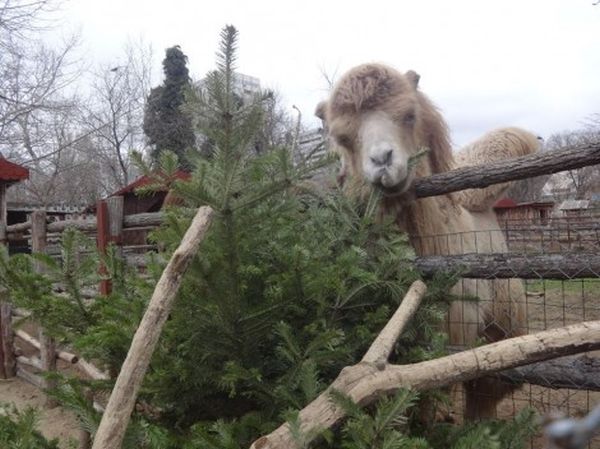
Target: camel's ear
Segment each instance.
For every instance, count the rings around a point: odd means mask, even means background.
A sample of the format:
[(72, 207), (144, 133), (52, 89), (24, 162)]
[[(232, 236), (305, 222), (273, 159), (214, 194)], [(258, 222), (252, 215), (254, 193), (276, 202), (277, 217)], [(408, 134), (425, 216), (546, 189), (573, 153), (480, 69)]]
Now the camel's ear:
[(418, 85), (420, 79), (420, 75), (416, 72), (412, 70), (409, 70), (405, 75), (408, 79), (413, 87), (416, 89)]
[(320, 119), (324, 121), (326, 121), (326, 117), (327, 103), (326, 101), (321, 101), (317, 106), (315, 111), (315, 115)]

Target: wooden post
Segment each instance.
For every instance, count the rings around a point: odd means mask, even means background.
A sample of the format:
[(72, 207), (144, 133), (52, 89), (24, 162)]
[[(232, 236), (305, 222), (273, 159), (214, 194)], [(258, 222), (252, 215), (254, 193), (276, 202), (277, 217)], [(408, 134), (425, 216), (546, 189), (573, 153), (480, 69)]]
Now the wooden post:
[(184, 274), (194, 257), (211, 221), (213, 210), (209, 207), (201, 207), (198, 211), (180, 244), (172, 256), (156, 286), (148, 307), (133, 338), (131, 345), (116, 382), (94, 439), (93, 449), (120, 449), (138, 393), (151, 358), (182, 281)]
[(7, 187), (5, 183), (0, 183), (0, 244), (7, 244), (7, 212), (6, 191)]
[[(4, 289), (0, 289), (0, 378), (9, 378), (15, 376), (16, 364), (13, 348), (13, 339), (11, 306), (8, 302), (8, 292)], [(6, 191), (7, 185), (0, 182), (0, 245), (7, 245), (7, 232), (6, 230), (7, 222)]]
[[(106, 202), (103, 199), (97, 202), (96, 214), (97, 224), (97, 248), (100, 255), (102, 256), (106, 255), (109, 240), (108, 221), (108, 215)], [(99, 286), (100, 294), (107, 295), (111, 292), (111, 282), (107, 279), (102, 279)], [(108, 273), (104, 264), (100, 264), (100, 276), (107, 276)]]
[(124, 198), (121, 196), (114, 196), (106, 199), (106, 203), (108, 215), (108, 233), (109, 243), (113, 243), (117, 245), (122, 245), (123, 216), (124, 206)]
[[(5, 298), (0, 298), (0, 350), (2, 366), (0, 369), (0, 376), (4, 375), (4, 378), (13, 378), (16, 374), (16, 359), (14, 351), (14, 338), (12, 324), (12, 306), (6, 301), (4, 301)], [(4, 296), (8, 296), (8, 292), (5, 290), (0, 292), (0, 295)]]
[[(100, 254), (105, 255), (109, 244), (121, 245), (122, 241), (123, 219), (123, 213), (124, 205), (122, 196), (117, 196), (102, 200), (97, 202), (97, 247)], [(99, 287), (101, 295), (108, 295), (112, 290), (112, 285), (109, 279), (102, 279)], [(101, 266), (100, 271), (101, 275), (107, 276), (106, 267)]]
[[(31, 238), (31, 247), (32, 253), (44, 253), (46, 249), (47, 237), (46, 212), (43, 210), (37, 210), (32, 213), (31, 219), (32, 223)], [(40, 326), (39, 330), (40, 352), (40, 360), (43, 371), (48, 372), (56, 371), (56, 345), (54, 339), (46, 335), (45, 330)], [(43, 384), (45, 389), (50, 389), (56, 386), (56, 382), (49, 380), (44, 380)], [(47, 396), (45, 405), (49, 408), (55, 407), (58, 403)], [(35, 262), (36, 272), (43, 273), (45, 267), (39, 262)]]

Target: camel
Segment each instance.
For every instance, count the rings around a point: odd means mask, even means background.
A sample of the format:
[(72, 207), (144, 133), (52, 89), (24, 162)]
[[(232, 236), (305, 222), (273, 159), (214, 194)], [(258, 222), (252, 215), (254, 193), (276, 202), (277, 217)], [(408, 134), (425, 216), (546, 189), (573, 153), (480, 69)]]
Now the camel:
[[(539, 144), (535, 135), (518, 128), (502, 128), (488, 133), (456, 154), (452, 152), (447, 125), (439, 111), (419, 88), (419, 75), (413, 71), (403, 73), (383, 64), (364, 64), (351, 69), (336, 83), (328, 100), (320, 103), (315, 114), (324, 121), (331, 149), (341, 157), (341, 169), (338, 179), (350, 194), (363, 195), (373, 188), (382, 191), (382, 210), (394, 214), (400, 230), (407, 232), (417, 255), (436, 255), (507, 251), (507, 246), (492, 207), (510, 185), (504, 184), (417, 200), (411, 199), (407, 193), (414, 179), (464, 166), (484, 164), (496, 160), (521, 156), (537, 151)], [(520, 280), (485, 280), (463, 279), (453, 289), (454, 294), (476, 296), (480, 301), (454, 301), (448, 310), (447, 327), (450, 345), (471, 346), (481, 340), (494, 341), (526, 333), (525, 291)], [(510, 389), (487, 379), (465, 384), (465, 416), (471, 419), (494, 416), (497, 404)]]

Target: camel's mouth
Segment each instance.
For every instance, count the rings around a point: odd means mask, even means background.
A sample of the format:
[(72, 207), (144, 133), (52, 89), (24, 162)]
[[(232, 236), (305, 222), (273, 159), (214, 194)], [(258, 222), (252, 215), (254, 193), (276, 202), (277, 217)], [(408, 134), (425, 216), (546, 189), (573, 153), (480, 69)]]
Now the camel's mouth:
[(387, 186), (382, 183), (381, 179), (377, 182), (373, 184), (376, 188), (382, 192), (386, 196), (397, 196), (403, 194), (409, 189), (411, 182), (410, 176), (409, 178), (405, 178), (397, 184), (391, 186)]

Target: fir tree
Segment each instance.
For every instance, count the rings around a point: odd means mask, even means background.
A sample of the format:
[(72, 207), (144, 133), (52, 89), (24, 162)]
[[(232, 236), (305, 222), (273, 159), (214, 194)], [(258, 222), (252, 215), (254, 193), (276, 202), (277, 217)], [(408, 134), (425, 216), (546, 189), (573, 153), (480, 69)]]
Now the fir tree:
[(145, 112), (143, 128), (145, 133), (154, 149), (151, 156), (155, 162), (161, 153), (166, 150), (172, 151), (178, 155), (182, 166), (187, 166), (186, 152), (194, 146), (195, 139), (190, 116), (183, 108), (186, 92), (191, 86), (187, 63), (187, 58), (178, 45), (166, 50), (166, 55), (163, 61), (163, 70), (165, 77), (163, 84), (152, 89), (149, 95)]

